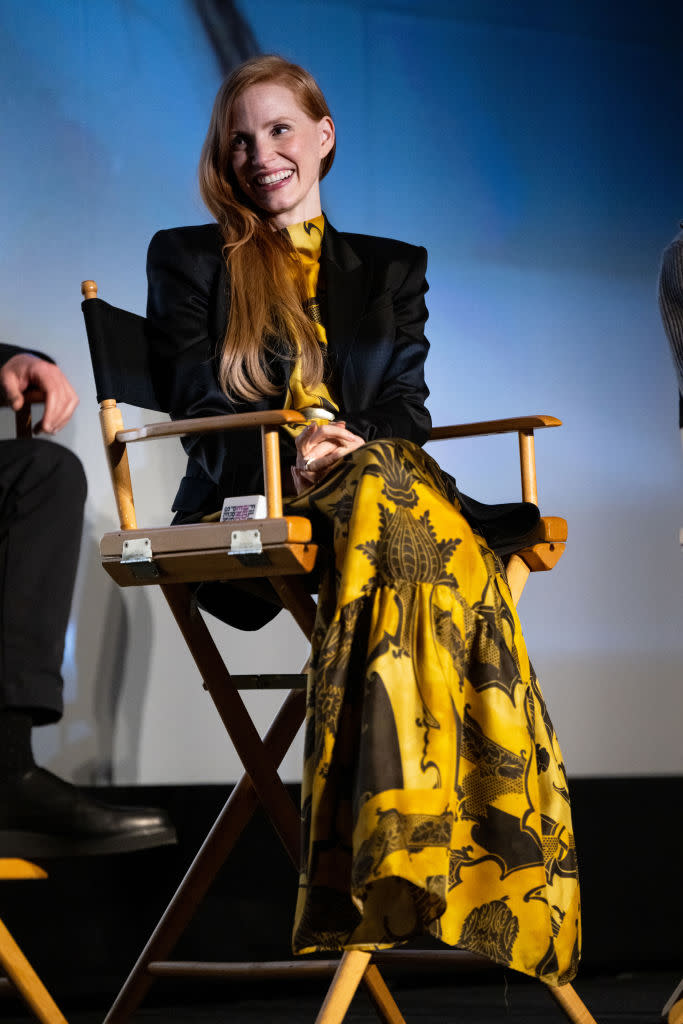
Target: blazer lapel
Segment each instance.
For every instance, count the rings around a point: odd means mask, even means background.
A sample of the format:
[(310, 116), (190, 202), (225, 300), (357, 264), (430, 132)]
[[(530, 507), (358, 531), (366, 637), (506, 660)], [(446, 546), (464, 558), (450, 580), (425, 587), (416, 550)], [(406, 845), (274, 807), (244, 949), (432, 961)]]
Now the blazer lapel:
[(344, 397), (344, 373), (352, 346), (357, 334), (358, 324), (366, 306), (370, 283), (370, 275), (366, 273), (365, 266), (349, 243), (338, 233), (326, 219), (321, 254), (321, 267), (326, 295), (326, 308), (324, 317), (333, 390)]

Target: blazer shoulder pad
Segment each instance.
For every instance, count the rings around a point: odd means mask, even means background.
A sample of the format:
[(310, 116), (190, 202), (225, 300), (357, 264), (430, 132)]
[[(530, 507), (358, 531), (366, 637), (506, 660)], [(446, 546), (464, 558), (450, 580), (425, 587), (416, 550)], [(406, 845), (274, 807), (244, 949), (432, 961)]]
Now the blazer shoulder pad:
[(424, 251), (424, 247), (391, 238), (361, 234), (339, 232), (345, 240), (362, 258), (372, 257), (376, 259), (394, 259), (412, 261), (417, 260)]
[(181, 249), (189, 253), (215, 253), (220, 256), (223, 241), (219, 226), (215, 223), (176, 227), (157, 231), (152, 238), (149, 245), (150, 252)]

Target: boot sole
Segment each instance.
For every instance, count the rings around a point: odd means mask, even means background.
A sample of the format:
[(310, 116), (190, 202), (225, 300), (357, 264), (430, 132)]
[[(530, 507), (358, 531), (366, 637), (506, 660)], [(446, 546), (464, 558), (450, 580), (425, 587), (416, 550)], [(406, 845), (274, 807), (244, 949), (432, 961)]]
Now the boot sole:
[(115, 854), (153, 848), (177, 843), (177, 836), (174, 827), (146, 830), (142, 829), (108, 836), (91, 836), (57, 835), (17, 830), (0, 830), (0, 856), (7, 856), (28, 858), (33, 857), (61, 857)]

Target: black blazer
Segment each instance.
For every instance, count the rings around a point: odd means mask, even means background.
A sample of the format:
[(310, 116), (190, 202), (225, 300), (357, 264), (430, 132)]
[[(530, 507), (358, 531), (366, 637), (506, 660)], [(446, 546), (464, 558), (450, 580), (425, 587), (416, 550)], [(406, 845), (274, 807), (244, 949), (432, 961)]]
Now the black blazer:
[[(320, 279), (324, 305), (322, 310), (328, 343), (329, 386), (348, 428), (368, 440), (398, 435), (422, 445), (429, 435), (431, 420), (424, 403), (429, 393), (424, 378), (424, 363), (429, 345), (424, 336), (427, 255), (425, 249), (394, 240), (339, 232), (326, 222), (322, 245)], [(282, 392), (255, 403), (231, 402), (218, 385), (216, 355), (226, 331), (229, 293), (220, 232), (216, 224), (159, 231), (150, 242), (147, 264), (149, 286), (147, 316), (154, 330), (159, 386), (172, 419), (281, 407), (291, 367), (286, 359), (272, 359), (273, 378), (282, 384)], [(172, 508), (183, 518), (219, 508), (225, 495), (257, 493), (262, 489), (258, 432), (211, 434), (183, 439), (190, 460)]]
[[(385, 238), (338, 232), (326, 221), (322, 244), (320, 278), (324, 294), (323, 319), (326, 329), (331, 391), (349, 428), (367, 440), (398, 436), (423, 445), (429, 435), (432, 420), (424, 404), (429, 393), (423, 373), (429, 345), (424, 335), (427, 254), (424, 248)], [(165, 396), (165, 406), (174, 419), (281, 407), (291, 368), (286, 359), (272, 359), (273, 378), (281, 383), (282, 392), (255, 403), (230, 402), (218, 386), (216, 354), (226, 333), (229, 293), (220, 232), (216, 224), (159, 231), (151, 240), (147, 259), (148, 291), (147, 317), (154, 329), (156, 390)], [(259, 435), (255, 431), (247, 433), (214, 433), (182, 439), (189, 457), (186, 472), (172, 506), (178, 520), (186, 520), (219, 509), (225, 496), (258, 493), (263, 490)], [(469, 523), (482, 531), (490, 545), (502, 554), (519, 548), (538, 523), (539, 510), (528, 502), (486, 506), (458, 491), (452, 478), (444, 474)]]

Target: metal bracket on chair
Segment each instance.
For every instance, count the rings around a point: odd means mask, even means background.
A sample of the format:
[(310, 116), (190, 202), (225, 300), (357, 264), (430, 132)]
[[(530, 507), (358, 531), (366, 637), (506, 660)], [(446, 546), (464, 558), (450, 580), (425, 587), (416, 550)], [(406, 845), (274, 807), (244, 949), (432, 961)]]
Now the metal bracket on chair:
[(270, 565), (270, 559), (268, 554), (263, 552), (263, 548), (260, 530), (254, 529), (250, 530), (236, 530), (231, 532), (231, 543), (227, 554), (236, 557), (244, 566)]
[(251, 530), (236, 530), (231, 532), (231, 542), (229, 550), (229, 555), (257, 554), (261, 555), (263, 550), (260, 530), (255, 529)]
[(152, 556), (151, 542), (149, 538), (134, 538), (123, 541), (121, 563), (129, 566), (133, 575), (138, 579), (150, 579), (157, 578), (162, 574)]

